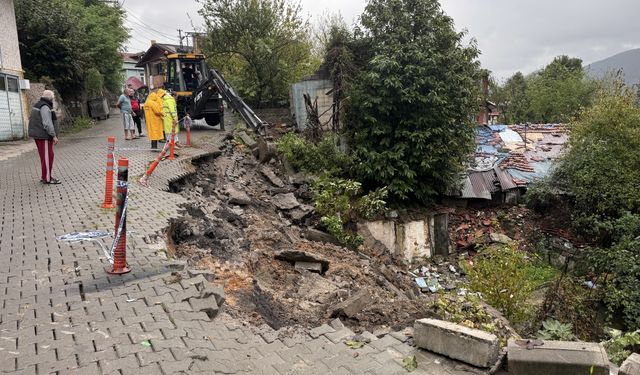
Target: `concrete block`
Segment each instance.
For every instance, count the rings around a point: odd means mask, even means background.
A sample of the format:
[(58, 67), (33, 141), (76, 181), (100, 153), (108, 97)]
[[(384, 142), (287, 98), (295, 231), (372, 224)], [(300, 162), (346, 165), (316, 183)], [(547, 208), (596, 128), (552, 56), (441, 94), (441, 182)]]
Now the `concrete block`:
[(495, 335), (475, 329), (469, 328), (449, 322), (432, 319), (420, 319), (415, 322), (414, 327), (414, 338), (416, 346), (478, 367), (487, 368), (492, 366), (497, 362), (500, 351), (499, 340)]
[(372, 247), (375, 241), (375, 240), (379, 241), (392, 253), (396, 253), (396, 232), (395, 223), (392, 221), (376, 221), (372, 222), (358, 223), (358, 231), (365, 239), (366, 245)]
[(618, 375), (640, 375), (640, 354), (634, 353), (626, 359), (623, 363), (619, 371)]
[(429, 227), (429, 223), (421, 220), (401, 224), (397, 226), (397, 244), (398, 254), (403, 259), (410, 262), (417, 258), (431, 257), (431, 245)]
[(609, 375), (609, 363), (606, 351), (602, 345), (598, 343), (551, 341), (542, 341), (543, 345), (527, 348), (526, 342), (510, 339), (508, 343), (508, 366), (509, 372), (521, 375), (536, 375), (540, 374), (551, 375)]
[(322, 264), (318, 262), (310, 262), (298, 261), (297, 263), (296, 261), (294, 266), (296, 270), (304, 270), (312, 272), (321, 273), (322, 273)]

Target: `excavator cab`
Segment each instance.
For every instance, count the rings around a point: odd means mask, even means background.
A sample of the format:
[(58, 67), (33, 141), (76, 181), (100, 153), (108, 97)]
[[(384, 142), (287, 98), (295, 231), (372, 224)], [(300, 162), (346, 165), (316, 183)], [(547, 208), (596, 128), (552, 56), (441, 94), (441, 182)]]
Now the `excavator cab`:
[(183, 118), (187, 111), (193, 119), (200, 119), (204, 118), (208, 125), (214, 126), (220, 124), (222, 130), (224, 129), (223, 120), (224, 109), (222, 97), (218, 91), (217, 87), (211, 81), (205, 60), (205, 56), (201, 54), (187, 53), (178, 53), (167, 55), (167, 66), (166, 77), (164, 85), (167, 90), (169, 90), (176, 95), (176, 99), (179, 118)]

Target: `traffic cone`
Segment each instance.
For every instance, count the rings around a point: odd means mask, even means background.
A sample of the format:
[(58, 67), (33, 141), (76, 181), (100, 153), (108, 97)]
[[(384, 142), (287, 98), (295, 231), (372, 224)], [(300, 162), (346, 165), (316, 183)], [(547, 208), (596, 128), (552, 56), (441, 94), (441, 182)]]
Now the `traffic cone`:
[(105, 194), (104, 201), (101, 208), (114, 208), (113, 197), (113, 185), (114, 163), (114, 157), (113, 153), (115, 148), (115, 137), (108, 137), (108, 151), (107, 158), (106, 177)]
[(165, 156), (167, 152), (169, 147), (169, 143), (165, 143), (162, 150), (156, 158), (151, 164), (145, 173), (145, 175), (141, 177), (142, 178), (138, 181), (144, 186), (148, 186), (148, 179), (154, 171), (160, 162)]
[(117, 184), (115, 228), (115, 236), (118, 237), (118, 231), (122, 221), (122, 226), (118, 240), (115, 246), (115, 249), (113, 257), (113, 264), (111, 269), (106, 269), (106, 273), (118, 275), (127, 273), (131, 271), (126, 262), (126, 213), (124, 213), (125, 201), (127, 197), (128, 189), (128, 158), (120, 158), (118, 162), (118, 180)]

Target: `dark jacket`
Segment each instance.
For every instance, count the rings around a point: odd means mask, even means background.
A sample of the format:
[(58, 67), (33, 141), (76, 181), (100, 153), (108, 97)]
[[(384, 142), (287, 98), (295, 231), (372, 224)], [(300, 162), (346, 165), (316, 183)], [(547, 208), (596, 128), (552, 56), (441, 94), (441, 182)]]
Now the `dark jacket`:
[(53, 103), (47, 99), (41, 98), (34, 106), (31, 111), (28, 129), (29, 137), (36, 139), (50, 139), (58, 135), (58, 128), (56, 115), (53, 110)]

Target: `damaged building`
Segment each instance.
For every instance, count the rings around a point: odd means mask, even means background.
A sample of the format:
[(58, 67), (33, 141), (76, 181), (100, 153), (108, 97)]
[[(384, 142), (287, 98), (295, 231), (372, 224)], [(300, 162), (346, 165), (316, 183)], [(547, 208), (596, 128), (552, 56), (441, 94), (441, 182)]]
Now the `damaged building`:
[(459, 205), (497, 203), (517, 204), (529, 184), (548, 175), (552, 169), (554, 161), (561, 155), (564, 146), (568, 139), (568, 128), (563, 124), (528, 124), (526, 125), (479, 125), (476, 130), (476, 148), (473, 160), (467, 171), (461, 178), (459, 188), (451, 192), (445, 201), (452, 205)]

